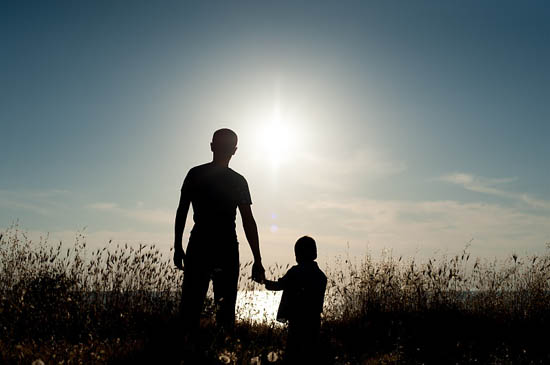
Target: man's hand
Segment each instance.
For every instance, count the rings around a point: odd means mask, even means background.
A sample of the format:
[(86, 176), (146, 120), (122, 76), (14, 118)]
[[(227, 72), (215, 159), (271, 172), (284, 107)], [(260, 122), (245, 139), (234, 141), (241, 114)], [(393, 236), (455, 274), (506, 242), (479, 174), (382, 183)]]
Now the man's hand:
[(176, 267), (180, 270), (184, 270), (185, 255), (184, 251), (181, 247), (177, 248), (176, 246), (174, 253), (174, 257), (173, 260)]
[(265, 281), (265, 270), (261, 262), (255, 261), (252, 267), (252, 280), (261, 284)]

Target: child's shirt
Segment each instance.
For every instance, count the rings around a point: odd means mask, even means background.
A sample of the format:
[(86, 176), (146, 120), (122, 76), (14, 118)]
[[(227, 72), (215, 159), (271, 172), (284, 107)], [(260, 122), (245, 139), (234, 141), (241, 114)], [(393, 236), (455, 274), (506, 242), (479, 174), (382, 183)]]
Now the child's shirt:
[(282, 296), (277, 315), (277, 320), (282, 322), (291, 321), (298, 319), (311, 319), (320, 318), (320, 314), (323, 309), (324, 297), (327, 281), (325, 274), (321, 271), (315, 261), (303, 263), (291, 267), (283, 277), (276, 281), (266, 281), (266, 289), (271, 290), (283, 290)]

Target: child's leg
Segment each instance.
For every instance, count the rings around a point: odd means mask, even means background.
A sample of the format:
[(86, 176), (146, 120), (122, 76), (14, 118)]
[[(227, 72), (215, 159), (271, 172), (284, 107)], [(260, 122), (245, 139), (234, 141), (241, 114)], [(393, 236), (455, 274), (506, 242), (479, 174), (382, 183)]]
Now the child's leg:
[(314, 319), (302, 318), (299, 320), (289, 321), (286, 355), (289, 364), (298, 364), (317, 363), (319, 355), (318, 341), (319, 333), (319, 321)]
[(299, 329), (297, 325), (294, 321), (288, 321), (288, 330), (286, 347), (285, 354), (285, 364), (296, 364), (299, 362), (300, 342), (300, 338)]

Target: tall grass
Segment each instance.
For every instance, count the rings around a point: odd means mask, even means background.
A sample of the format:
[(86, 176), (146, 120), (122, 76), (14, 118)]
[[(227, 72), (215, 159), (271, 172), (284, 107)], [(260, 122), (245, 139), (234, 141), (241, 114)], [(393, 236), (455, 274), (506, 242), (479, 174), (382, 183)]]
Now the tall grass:
[[(329, 279), (323, 316), (321, 352), (326, 363), (399, 363), (452, 362), (536, 362), (550, 360), (546, 346), (535, 333), (550, 324), (550, 253), (528, 257), (512, 255), (507, 260), (491, 261), (471, 258), (467, 247), (457, 255), (433, 257), (425, 261), (385, 255), (376, 261), (369, 255), (360, 258), (338, 257), (324, 269)], [(170, 257), (163, 255), (153, 245), (119, 246), (109, 243), (103, 248), (88, 252), (83, 234), (77, 234), (73, 246), (65, 250), (61, 242), (54, 245), (46, 238), (34, 243), (15, 224), (0, 235), (0, 363), (32, 362), (37, 359), (52, 363), (65, 362), (95, 363), (136, 361), (158, 356), (160, 351), (176, 354), (180, 349), (177, 321), (182, 273), (174, 269)], [(249, 364), (284, 358), (284, 329), (271, 323), (239, 322), (233, 338), (220, 337), (212, 323), (213, 303), (209, 302), (204, 311), (202, 340), (205, 362)], [(241, 290), (259, 289), (247, 277), (250, 263), (244, 263), (240, 283)], [(281, 276), (288, 267), (276, 265), (268, 269), (271, 277)]]
[(483, 261), (479, 258), (471, 261), (467, 246), (460, 254), (451, 256), (433, 257), (426, 262), (418, 262), (413, 258), (404, 261), (402, 256), (397, 258), (386, 254), (379, 261), (375, 261), (368, 255), (358, 260), (347, 258), (338, 258), (335, 263), (327, 268), (329, 286), (325, 311), (328, 318), (346, 320), (350, 318), (367, 316), (369, 312), (414, 313), (447, 310), (455, 310), (474, 315), (481, 315), (497, 319), (501, 318), (538, 319), (550, 309), (550, 254), (520, 258), (515, 254), (504, 260)]

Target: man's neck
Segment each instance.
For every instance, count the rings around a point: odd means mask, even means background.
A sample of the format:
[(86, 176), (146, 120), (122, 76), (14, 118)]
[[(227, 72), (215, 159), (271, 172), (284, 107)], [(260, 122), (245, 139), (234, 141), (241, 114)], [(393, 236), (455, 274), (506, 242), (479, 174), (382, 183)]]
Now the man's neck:
[(212, 162), (213, 165), (219, 167), (225, 167), (227, 168), (229, 164), (230, 159), (213, 159)]

